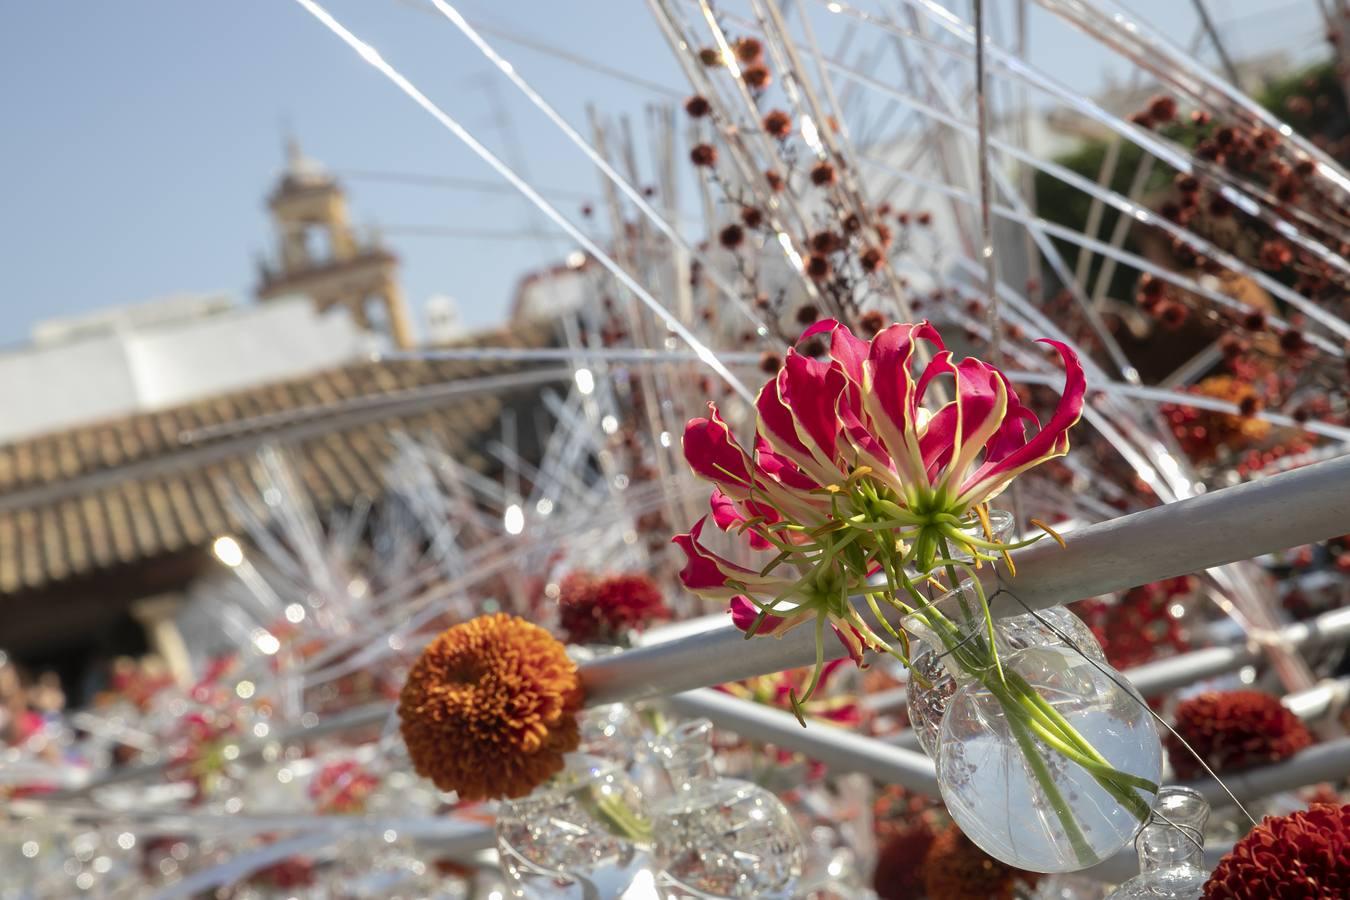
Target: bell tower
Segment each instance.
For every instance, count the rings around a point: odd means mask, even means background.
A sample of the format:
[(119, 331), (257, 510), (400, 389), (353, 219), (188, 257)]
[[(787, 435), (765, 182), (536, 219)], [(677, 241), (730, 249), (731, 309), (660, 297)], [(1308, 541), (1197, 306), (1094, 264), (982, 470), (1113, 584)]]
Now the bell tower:
[(256, 294), (261, 302), (297, 293), (309, 296), (321, 313), (342, 306), (362, 328), (388, 337), (398, 349), (411, 347), (413, 340), (407, 310), (397, 276), (398, 258), (374, 240), (358, 241), (348, 219), (346, 200), (340, 184), (317, 163), (302, 154), (294, 138), (287, 143), (287, 167), (267, 200), (280, 243), (277, 262), (260, 261), (260, 279)]

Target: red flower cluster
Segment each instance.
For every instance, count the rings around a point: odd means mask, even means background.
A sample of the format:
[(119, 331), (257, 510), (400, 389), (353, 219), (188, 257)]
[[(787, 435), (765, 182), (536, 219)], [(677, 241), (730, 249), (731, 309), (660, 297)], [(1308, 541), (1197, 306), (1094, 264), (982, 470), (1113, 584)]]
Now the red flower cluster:
[(1321, 805), (1280, 817), (1268, 817), (1224, 856), (1204, 888), (1203, 900), (1339, 900), (1350, 895), (1350, 804), (1340, 805)]
[(644, 629), (654, 622), (668, 620), (670, 613), (663, 600), (660, 590), (648, 576), (638, 573), (599, 576), (584, 572), (574, 572), (562, 579), (560, 598), (560, 622), (568, 641), (581, 644), (621, 642), (628, 631)]
[[(1180, 703), (1175, 714), (1175, 730), (1215, 772), (1222, 773), (1287, 759), (1310, 745), (1314, 739), (1301, 721), (1274, 697), (1257, 691), (1232, 691), (1201, 694)], [(1178, 737), (1169, 733), (1165, 740), (1171, 764), (1180, 778), (1187, 779), (1202, 776), (1203, 770)]]
[(1192, 586), (1189, 577), (1179, 577), (1136, 587), (1125, 593), (1117, 603), (1110, 603), (1096, 598), (1085, 600), (1075, 605), (1074, 610), (1093, 632), (1113, 667), (1124, 669), (1143, 664), (1161, 656), (1187, 650), (1189, 646), (1179, 621), (1170, 613), (1170, 606), (1177, 597), (1190, 593)]
[(1039, 876), (1016, 869), (991, 857), (977, 846), (956, 827), (952, 826), (938, 834), (926, 854), (923, 867), (923, 880), (926, 897), (930, 900), (1013, 900), (1019, 885), (1034, 885)]
[(328, 764), (321, 768), (309, 785), (308, 794), (320, 812), (332, 814), (357, 814), (364, 811), (368, 797), (379, 784), (379, 778), (353, 759)]

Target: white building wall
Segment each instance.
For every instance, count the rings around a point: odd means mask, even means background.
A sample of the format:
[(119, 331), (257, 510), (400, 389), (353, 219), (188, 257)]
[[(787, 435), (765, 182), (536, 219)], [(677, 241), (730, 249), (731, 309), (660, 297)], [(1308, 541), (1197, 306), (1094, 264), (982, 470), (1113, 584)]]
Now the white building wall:
[(46, 323), (34, 330), (40, 343), (0, 354), (0, 442), (134, 413), (182, 404), (198, 398), (297, 377), (345, 364), (379, 348), (377, 339), (359, 328), (341, 309), (320, 315), (307, 298), (299, 297), (255, 305), (202, 303), (194, 315), (185, 315), (182, 300), (172, 301), (173, 315), (145, 315), (140, 307), (135, 316), (104, 312), (77, 322)]

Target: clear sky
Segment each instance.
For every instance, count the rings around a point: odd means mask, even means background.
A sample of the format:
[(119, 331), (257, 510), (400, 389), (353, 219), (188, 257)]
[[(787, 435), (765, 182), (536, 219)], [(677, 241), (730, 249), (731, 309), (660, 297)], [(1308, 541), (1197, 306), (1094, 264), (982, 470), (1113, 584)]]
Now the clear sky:
[[(404, 261), (404, 284), (415, 307), (437, 292), (455, 297), (468, 323), (487, 324), (502, 319), (520, 274), (569, 250), (566, 242), (500, 238), (539, 224), (520, 199), (506, 192), (469, 191), (354, 177), (363, 171), (495, 180), (494, 174), (291, 0), (0, 0), (0, 345), (23, 341), (34, 321), (182, 292), (221, 291), (251, 297), (255, 255), (273, 244), (262, 199), (282, 166), (283, 131), (295, 132), (306, 152), (346, 179), (356, 223), (382, 225)], [(328, 8), (488, 144), (554, 194), (564, 212), (574, 215), (598, 184), (589, 164), (446, 21), (428, 13), (421, 0), (325, 0)], [(463, 0), (458, 7), (473, 21), (558, 47), (683, 93), (681, 74), (641, 0)], [(642, 130), (645, 105), (664, 96), (501, 40), (490, 38), (571, 122), (584, 127), (588, 101), (608, 115), (628, 114)], [(1316, 0), (1207, 0), (1231, 45), (1239, 53), (1316, 42)], [(1091, 42), (1056, 24), (1039, 24), (1031, 35), (1035, 58), (1063, 80), (1088, 89), (1100, 84), (1109, 58)], [(1196, 27), (1193, 6), (1185, 0), (1126, 0), (1123, 4), (1185, 42)], [(480, 231), (488, 237), (408, 234), (408, 225)], [(1012, 0), (989, 0), (1006, 18)]]

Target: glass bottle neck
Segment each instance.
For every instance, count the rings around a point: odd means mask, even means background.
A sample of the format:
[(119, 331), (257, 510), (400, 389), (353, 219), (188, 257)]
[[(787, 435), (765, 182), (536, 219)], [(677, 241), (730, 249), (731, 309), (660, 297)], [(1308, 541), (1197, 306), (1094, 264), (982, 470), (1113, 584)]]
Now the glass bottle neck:
[(1153, 818), (1139, 835), (1137, 846), (1141, 872), (1159, 871), (1185, 865), (1204, 868), (1203, 830), (1208, 817), (1209, 808), (1203, 797), (1193, 790), (1172, 787), (1162, 789), (1155, 802)]
[(673, 790), (678, 792), (692, 789), (694, 785), (717, 777), (714, 765), (714, 755), (711, 740), (712, 725), (707, 719), (700, 719), (678, 725), (657, 741), (654, 747), (655, 757), (668, 779)]
[(1160, 871), (1185, 865), (1199, 867), (1204, 867), (1204, 854), (1199, 835), (1178, 829), (1166, 824), (1151, 824), (1140, 833), (1138, 851), (1140, 872)]

